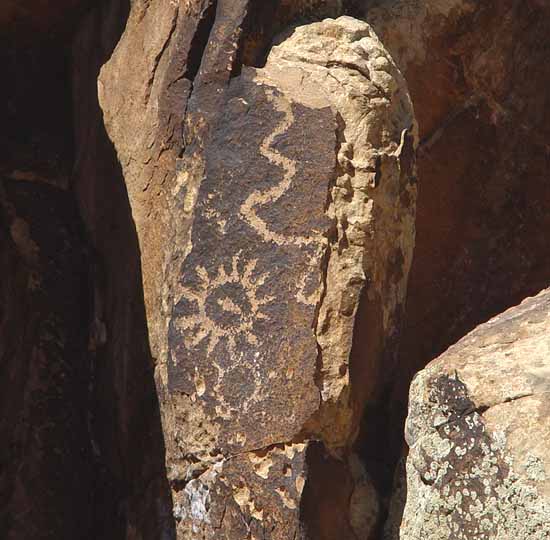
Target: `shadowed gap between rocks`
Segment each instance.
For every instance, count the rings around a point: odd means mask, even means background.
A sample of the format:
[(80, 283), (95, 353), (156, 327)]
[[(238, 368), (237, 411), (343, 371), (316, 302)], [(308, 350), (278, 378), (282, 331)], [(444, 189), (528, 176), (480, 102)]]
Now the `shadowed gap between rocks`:
[(237, 51), (238, 56), (231, 76), (239, 76), (242, 66), (262, 68), (265, 64), (272, 46), (277, 44), (291, 33), (295, 27), (313, 22), (320, 21), (328, 17), (336, 18), (341, 15), (346, 15), (362, 19), (365, 11), (364, 0), (344, 0), (340, 3), (333, 0), (315, 0), (308, 2), (296, 2), (292, 0), (264, 0), (251, 3), (244, 21), (240, 44)]
[[(11, 373), (9, 386), (3, 386), (6, 399), (14, 392), (13, 414), (4, 415), (2, 445), (0, 536), (22, 540), (36, 538), (40, 527), (40, 538), (175, 538), (164, 460), (164, 445), (150, 353), (141, 282), (140, 252), (122, 173), (113, 147), (106, 134), (97, 98), (97, 76), (102, 63), (110, 56), (124, 28), (130, 5), (125, 2), (101, 2), (85, 14), (86, 2), (65, 13), (62, 26), (49, 26), (42, 20), (14, 19), (9, 27), (0, 29), (9, 84), (2, 87), (2, 101), (8, 105), (0, 136), (4, 150), (1, 161), (2, 254), (2, 304), (8, 308), (0, 313), (1, 363)], [(45, 430), (40, 447), (24, 441)], [(38, 468), (31, 482), (22, 477), (26, 469)], [(48, 345), (49, 335), (60, 336), (59, 348)], [(76, 33), (78, 43), (71, 58), (71, 43)], [(29, 491), (23, 492), (16, 486), (23, 481)], [(8, 400), (1, 408), (7, 414)], [(36, 278), (41, 283), (35, 292)]]
[(97, 94), (97, 80), (101, 66), (109, 59), (124, 29), (130, 8), (128, 0), (104, 2), (96, 6), (83, 22), (73, 45), (73, 91), (75, 107), (77, 152), (73, 187), (97, 257), (96, 307), (95, 320), (105, 324), (106, 339), (97, 352), (94, 377), (94, 434), (101, 461), (94, 498), (94, 538), (175, 538), (175, 532), (165, 462), (165, 451), (158, 399), (153, 376), (154, 366), (149, 344), (141, 274), (141, 254), (125, 182), (115, 149), (106, 132)]
[(210, 34), (215, 21), (218, 0), (210, 0), (210, 3), (203, 12), (192, 39), (187, 61), (186, 71), (183, 77), (193, 82), (200, 68), (204, 51), (207, 45)]
[[(0, 28), (1, 52), (6, 80), (0, 91), (4, 114), (0, 134), (0, 203), (2, 247), (0, 273), (2, 283), (0, 327), (1, 401), (2, 418), (0, 430), (0, 537), (5, 538), (36, 538), (46, 530), (54, 537), (72, 537), (79, 531), (89, 532), (91, 521), (90, 505), (93, 462), (88, 433), (87, 411), (89, 406), (87, 344), (90, 309), (88, 253), (84, 232), (73, 197), (67, 191), (74, 152), (71, 109), (69, 54), (66, 45), (68, 31), (63, 25), (48, 33), (34, 32), (24, 20), (18, 25), (10, 19), (8, 26)], [(63, 517), (67, 503), (82, 490), (82, 501), (68, 519)]]

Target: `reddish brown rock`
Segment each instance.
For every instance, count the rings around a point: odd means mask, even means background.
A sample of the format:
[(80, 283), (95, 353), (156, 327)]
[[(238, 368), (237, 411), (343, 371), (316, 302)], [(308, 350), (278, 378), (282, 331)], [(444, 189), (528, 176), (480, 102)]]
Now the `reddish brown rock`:
[[(0, 91), (8, 113), (1, 130), (0, 317), (1, 389), (9, 389), (2, 398), (0, 494), (0, 533), (20, 538), (175, 538), (248, 538), (340, 540), (377, 539), (387, 506), (389, 477), (402, 443), (400, 419), (411, 374), (478, 322), (548, 283), (548, 224), (546, 59), (547, 9), (539, 0), (411, 2), (205, 0), (90, 3), (71, 1), (53, 3), (25, 0), (0, 7), (0, 32), (10, 42), (1, 52), (7, 83)], [(408, 296), (407, 331), (397, 356), (415, 228), (415, 123), (405, 84), (394, 59), (408, 82), (421, 128), (419, 238)], [(416, 526), (438, 515), (415, 503), (432, 499), (410, 495), (405, 527), (413, 534), (433, 534)], [(382, 38), (382, 44), (365, 24), (351, 18), (293, 27), (346, 12), (366, 17)], [(488, 415), (477, 428), (476, 457), (491, 437)], [(66, 336), (71, 347), (46, 347), (54, 317), (53, 334)], [(460, 410), (464, 395), (451, 376), (446, 378)], [(516, 444), (521, 430), (512, 420), (506, 426)], [(492, 491), (500, 490), (500, 473), (488, 479)], [(494, 408), (503, 411), (528, 397)], [(540, 473), (540, 459), (527, 465)], [(462, 522), (463, 534), (478, 534)], [(162, 404), (162, 431), (156, 390)], [(399, 496), (391, 505), (399, 515)], [(45, 286), (34, 289), (36, 275)]]
[[(167, 268), (167, 298), (171, 303), (167, 363), (159, 366), (160, 383), (166, 388), (165, 429), (172, 438), (168, 459), (180, 537), (240, 537), (243, 519), (253, 537), (286, 538), (304, 534), (300, 517), (302, 491), (309, 480), (306, 454), (311, 440), (321, 439), (328, 450), (341, 459), (349, 453), (364, 403), (351, 393), (349, 362), (355, 313), (363, 287), (373, 299), (373, 308), (382, 320), (377, 339), (385, 346), (397, 330), (414, 236), (414, 120), (404, 84), (395, 66), (367, 25), (349, 17), (303, 27), (273, 50), (264, 69), (243, 68), (240, 75), (224, 83), (224, 72), (217, 69), (218, 43), (207, 49), (188, 106), (188, 145), (176, 177)], [(364, 519), (345, 502), (340, 511), (355, 524), (347, 527), (346, 537), (354, 537), (353, 526), (371, 531), (376, 521)], [(226, 51), (232, 50), (235, 15), (230, 19), (217, 18), (212, 31), (227, 37)], [(374, 490), (358, 488), (365, 511), (377, 503)], [(364, 479), (349, 472), (352, 492)], [(362, 92), (366, 99), (354, 100)]]
[(394, 370), (388, 370), (388, 385), (394, 387), (384, 408), (389, 417), (391, 443), (381, 443), (381, 455), (388, 456), (387, 444), (394, 448), (394, 460), (398, 458), (402, 443), (400, 433), (393, 428), (406, 416), (406, 398), (410, 381), (415, 372), (474, 327), (547, 286), (550, 281), (549, 205), (550, 195), (548, 150), (550, 105), (546, 89), (550, 81), (550, 72), (546, 58), (550, 26), (549, 7), (544, 1), (395, 1), (379, 3), (369, 9), (366, 16), (401, 69), (409, 87), (419, 126), (420, 140), (418, 159), (419, 186), (416, 247), (410, 278), (400, 356)]

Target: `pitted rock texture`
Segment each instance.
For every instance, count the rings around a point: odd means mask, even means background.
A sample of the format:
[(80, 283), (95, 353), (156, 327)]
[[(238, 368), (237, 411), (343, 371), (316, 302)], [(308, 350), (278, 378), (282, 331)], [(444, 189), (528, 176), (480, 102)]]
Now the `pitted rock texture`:
[(477, 328), (450, 348), (416, 377), (411, 388), (409, 416), (407, 420), (406, 437), (410, 450), (407, 462), (407, 501), (400, 532), (395, 538), (420, 539), (544, 539), (550, 537), (550, 424), (549, 420), (550, 402), (550, 290), (546, 290)]
[[(279, 445), (301, 445), (310, 438), (322, 438), (333, 453), (346, 453), (354, 439), (367, 395), (376, 385), (376, 376), (366, 380), (370, 367), (360, 369), (361, 383), (350, 389), (350, 352), (358, 297), (368, 295), (373, 329), (368, 362), (379, 365), (384, 351), (393, 347), (397, 333), (414, 238), (415, 178), (414, 168), (415, 124), (404, 81), (380, 43), (365, 24), (349, 19), (344, 23), (321, 23), (300, 31), (275, 51), (264, 69), (243, 68), (240, 62), (269, 45), (269, 37), (301, 17), (336, 14), (347, 8), (340, 2), (284, 3), (256, 34), (252, 16), (265, 8), (246, 0), (195, 1), (184, 3), (133, 3), (123, 37), (101, 70), (97, 87), (106, 127), (120, 162), (140, 246), (148, 330), (162, 410), (169, 469), (181, 535), (192, 529), (183, 484), (231, 456)], [(109, 215), (87, 181), (76, 184), (86, 222), (112, 262), (113, 241), (105, 226)], [(93, 152), (84, 152), (82, 177), (92, 178), (103, 159), (92, 159)], [(107, 9), (101, 16), (101, 28), (109, 28), (114, 17)], [(295, 528), (298, 513), (282, 504), (282, 512), (290, 512)], [(123, 279), (113, 263), (110, 270), (116, 283)], [(84, 149), (89, 131), (80, 129)], [(302, 86), (296, 78), (302, 71), (306, 80)], [(315, 53), (316, 41), (325, 49)], [(81, 32), (88, 41), (92, 31)]]
[[(350, 390), (349, 361), (355, 315), (361, 293), (370, 295), (382, 323), (372, 338), (383, 343), (397, 332), (414, 242), (415, 181), (414, 154), (416, 128), (404, 81), (380, 42), (365, 23), (346, 17), (300, 27), (272, 51), (263, 69), (243, 68), (241, 75), (216, 88), (220, 74), (207, 68), (212, 52), (208, 47), (189, 102), (186, 152), (179, 163), (170, 231), (177, 231), (167, 267), (167, 305), (173, 304), (169, 319), (167, 363), (158, 370), (166, 392), (166, 430), (174, 438), (168, 458), (181, 538), (217, 538), (221, 530), (229, 539), (239, 536), (238, 520), (245, 520), (251, 537), (281, 539), (303, 534), (298, 517), (303, 486), (308, 481), (306, 459), (309, 440), (321, 439), (332, 453), (344, 456), (353, 441), (364, 403), (354, 399)], [(356, 529), (371, 522), (355, 508), (352, 513)], [(227, 20), (216, 20), (220, 32), (233, 36)], [(199, 495), (208, 501), (203, 512), (195, 512)], [(374, 496), (371, 488), (357, 488), (367, 498)], [(368, 481), (356, 474), (357, 485)]]

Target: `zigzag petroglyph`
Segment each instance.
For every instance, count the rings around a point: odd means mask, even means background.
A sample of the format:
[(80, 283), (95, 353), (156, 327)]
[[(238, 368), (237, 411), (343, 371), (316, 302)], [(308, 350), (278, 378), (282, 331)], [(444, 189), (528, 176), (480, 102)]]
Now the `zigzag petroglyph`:
[(279, 245), (291, 244), (302, 247), (320, 242), (316, 237), (292, 236), (286, 236), (271, 230), (266, 222), (258, 216), (256, 208), (267, 204), (273, 204), (288, 191), (296, 174), (296, 163), (272, 147), (276, 138), (285, 133), (294, 121), (294, 115), (291, 106), (286, 100), (274, 95), (272, 91), (267, 90), (267, 94), (277, 111), (283, 113), (284, 117), (279, 124), (262, 142), (260, 146), (260, 153), (271, 162), (283, 169), (283, 178), (280, 183), (263, 192), (254, 192), (250, 194), (240, 208), (240, 213), (248, 224), (267, 242), (273, 242)]
[[(284, 99), (275, 95), (273, 91), (267, 90), (268, 99), (274, 104), (276, 110), (284, 114), (283, 118), (276, 128), (263, 140), (260, 146), (260, 154), (283, 170), (283, 178), (278, 184), (263, 192), (252, 192), (240, 207), (240, 213), (246, 222), (267, 242), (272, 242), (278, 245), (293, 245), (301, 248), (310, 247), (318, 248), (308, 255), (308, 266), (315, 265), (319, 255), (318, 251), (326, 247), (326, 243), (320, 235), (304, 236), (286, 236), (270, 229), (268, 225), (257, 213), (258, 207), (277, 202), (290, 188), (293, 180), (296, 175), (296, 163), (276, 150), (273, 146), (276, 139), (287, 131), (294, 121), (294, 114), (290, 103)], [(317, 302), (319, 294), (317, 290), (308, 296), (305, 291), (307, 287), (307, 276), (303, 275), (298, 285), (297, 300), (304, 304), (313, 305)]]

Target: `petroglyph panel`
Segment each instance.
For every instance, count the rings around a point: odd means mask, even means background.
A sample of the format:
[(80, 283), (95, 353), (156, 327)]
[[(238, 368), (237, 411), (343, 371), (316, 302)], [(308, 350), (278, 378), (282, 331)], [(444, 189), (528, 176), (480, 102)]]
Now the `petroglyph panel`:
[(205, 172), (196, 201), (191, 237), (191, 248), (180, 270), (181, 297), (176, 300), (170, 325), (169, 387), (171, 392), (182, 392), (199, 401), (206, 415), (224, 425), (215, 444), (223, 453), (256, 448), (292, 439), (318, 407), (319, 393), (314, 380), (318, 352), (313, 329), (323, 288), (322, 275), (331, 224), (325, 213), (330, 186), (335, 176), (336, 125), (330, 107), (309, 108), (297, 103), (275, 87), (254, 81), (256, 70), (249, 69), (231, 82), (225, 108), (211, 134), (211, 140), (204, 152)]
[[(169, 451), (169, 472), (179, 537), (289, 539), (304, 539), (301, 519), (316, 521), (324, 506), (308, 505), (308, 518), (303, 518), (304, 501), (319, 493), (309, 468), (311, 456), (342, 456), (353, 443), (361, 414), (373, 382), (366, 377), (390, 355), (398, 328), (414, 241), (415, 181), (414, 156), (416, 129), (406, 87), (395, 65), (368, 25), (348, 17), (300, 27), (271, 51), (263, 69), (244, 68), (240, 74), (224, 78), (226, 66), (203, 62), (190, 99), (186, 119), (186, 145), (173, 191), (171, 236), (175, 245), (169, 246), (165, 304), (169, 321), (168, 353), (157, 371), (167, 388), (164, 411)], [(350, 356), (359, 305), (362, 319), (375, 322), (359, 330), (369, 337), (361, 357), (354, 365), (356, 383), (352, 393)], [(334, 468), (345, 473), (349, 481), (339, 497), (346, 517), (352, 493), (366, 493), (365, 481), (345, 464)], [(353, 526), (366, 538), (377, 521), (353, 510)], [(350, 524), (341, 539), (357, 536)], [(376, 509), (376, 493), (372, 490), (368, 496)]]

